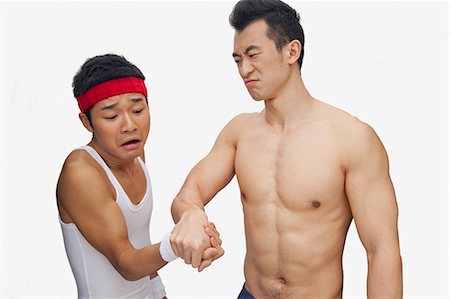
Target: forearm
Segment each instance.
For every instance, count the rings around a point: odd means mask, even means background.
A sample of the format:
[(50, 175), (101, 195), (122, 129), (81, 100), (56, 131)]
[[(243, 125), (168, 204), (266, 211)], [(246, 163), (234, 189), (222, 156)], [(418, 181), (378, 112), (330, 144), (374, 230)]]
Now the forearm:
[(185, 184), (175, 198), (172, 204), (171, 209), (172, 216), (175, 223), (179, 223), (178, 222), (183, 214), (191, 210), (199, 210), (204, 211), (204, 204), (202, 200), (202, 196), (200, 192), (197, 187), (193, 184)]
[(159, 251), (160, 243), (158, 243), (139, 249), (130, 248), (122, 254), (117, 264), (116, 268), (121, 275), (126, 279), (132, 281), (137, 280), (146, 276), (155, 277), (158, 270), (167, 264), (162, 258)]
[(393, 252), (378, 252), (374, 254), (368, 254), (368, 268), (367, 291), (368, 299), (391, 299), (402, 298), (402, 263), (400, 253), (395, 251)]

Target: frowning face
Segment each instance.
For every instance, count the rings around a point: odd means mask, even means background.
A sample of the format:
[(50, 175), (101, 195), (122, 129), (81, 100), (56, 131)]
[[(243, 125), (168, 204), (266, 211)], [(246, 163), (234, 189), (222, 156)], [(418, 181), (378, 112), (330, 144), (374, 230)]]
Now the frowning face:
[(290, 72), (289, 65), (283, 51), (278, 51), (275, 42), (267, 36), (268, 26), (264, 20), (256, 20), (240, 32), (236, 31), (234, 39), (234, 49), (233, 56), (238, 67), (239, 73), (243, 80), (247, 89), (254, 100), (270, 100), (277, 97), (282, 88), (284, 83), (288, 80)]
[(150, 115), (147, 103), (144, 95), (137, 93), (127, 93), (108, 98), (99, 102), (91, 108), (91, 114), (92, 126), (86, 126), (93, 134), (93, 138), (92, 142), (98, 147), (102, 155), (106, 155), (111, 159), (122, 161), (132, 160), (143, 153), (145, 143), (147, 139), (150, 127)]

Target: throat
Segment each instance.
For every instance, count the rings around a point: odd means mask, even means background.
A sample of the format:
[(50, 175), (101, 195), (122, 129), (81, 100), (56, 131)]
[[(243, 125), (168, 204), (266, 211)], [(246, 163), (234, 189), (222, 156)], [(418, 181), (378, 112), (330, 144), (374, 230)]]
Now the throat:
[(119, 178), (119, 177), (123, 180), (127, 182), (133, 182), (137, 177), (141, 176), (142, 172), (141, 166), (137, 160), (138, 159), (133, 159), (135, 160), (131, 163), (124, 165), (118, 166), (120, 167), (111, 168), (112, 171), (117, 178)]

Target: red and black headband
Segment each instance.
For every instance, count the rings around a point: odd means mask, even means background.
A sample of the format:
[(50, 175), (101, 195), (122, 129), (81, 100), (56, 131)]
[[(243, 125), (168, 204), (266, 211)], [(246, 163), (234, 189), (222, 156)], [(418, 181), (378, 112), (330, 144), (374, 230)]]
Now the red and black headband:
[(145, 85), (144, 80), (134, 77), (124, 77), (126, 78), (121, 78), (109, 80), (89, 88), (86, 92), (82, 94), (77, 97), (78, 105), (81, 111), (81, 112), (85, 113), (88, 109), (98, 102), (108, 98), (114, 96), (126, 93), (140, 93), (147, 97), (147, 90)]

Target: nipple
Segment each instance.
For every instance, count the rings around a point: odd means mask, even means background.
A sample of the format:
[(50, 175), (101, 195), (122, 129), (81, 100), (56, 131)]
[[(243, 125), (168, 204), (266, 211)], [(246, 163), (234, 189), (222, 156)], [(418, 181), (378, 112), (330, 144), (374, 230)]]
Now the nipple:
[(312, 206), (315, 208), (319, 208), (321, 205), (322, 204), (318, 201), (314, 200), (313, 202), (312, 200)]

